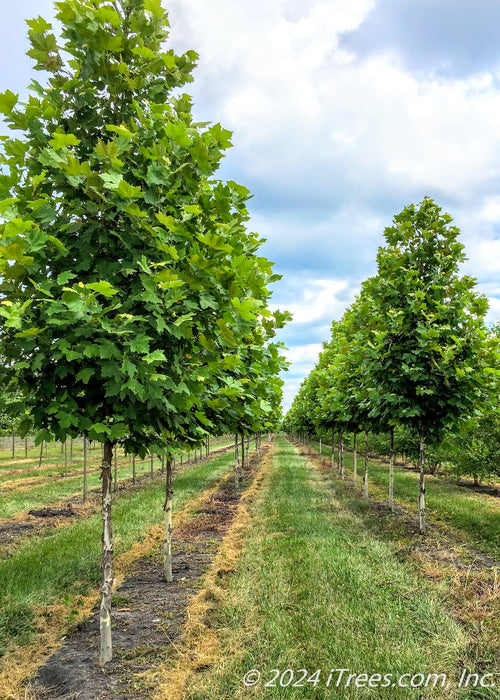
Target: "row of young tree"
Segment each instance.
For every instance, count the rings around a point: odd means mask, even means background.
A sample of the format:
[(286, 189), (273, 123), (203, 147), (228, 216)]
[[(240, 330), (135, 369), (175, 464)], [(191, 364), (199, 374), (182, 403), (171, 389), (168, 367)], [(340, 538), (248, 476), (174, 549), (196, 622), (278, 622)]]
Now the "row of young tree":
[[(304, 381), (283, 423), (283, 430), (292, 434), (331, 436), (338, 432), (340, 471), (343, 475), (344, 435), (351, 433), (356, 460), (356, 435), (363, 430), (367, 442), (369, 433), (386, 434), (389, 459), (389, 508), (393, 509), (395, 433), (400, 451), (417, 458), (420, 473), (418, 503), (420, 532), (425, 533), (425, 487), (426, 449), (433, 454), (433, 464), (444, 459), (438, 452), (453, 434), (456, 460), (468, 465), (473, 474), (498, 474), (499, 439), (498, 394), (499, 359), (498, 328), (487, 328), (484, 319), (488, 307), (486, 299), (476, 291), (474, 278), (460, 274), (460, 264), (465, 260), (464, 247), (458, 240), (459, 230), (432, 199), (426, 197), (420, 204), (408, 206), (393, 219), (393, 225), (385, 229), (385, 245), (379, 248), (377, 274), (364, 282), (359, 295), (341, 319), (332, 323), (331, 338), (325, 343), (317, 365)], [(365, 485), (367, 489), (366, 460)]]
[(56, 3), (56, 16), (62, 29), (59, 38), (41, 17), (29, 21), (30, 54), (37, 70), (49, 72), (46, 85), (33, 80), (26, 103), (9, 91), (0, 95), (0, 108), (10, 129), (20, 131), (20, 138), (2, 137), (0, 199), (0, 342), (2, 390), (19, 421), (21, 435), (36, 429), (39, 442), (83, 437), (103, 443), (102, 478), (103, 529), (101, 619), (101, 662), (111, 660), (111, 605), (113, 536), (111, 510), (113, 450), (119, 445), (127, 453), (165, 455), (167, 461), (165, 575), (171, 581), (172, 460), (176, 451), (200, 445), (207, 434), (248, 434), (271, 430), (280, 415), (282, 355), (274, 333), (288, 320), (288, 314), (269, 310), (269, 284), (279, 279), (268, 260), (258, 254), (263, 239), (247, 231), (249, 191), (237, 183), (214, 179), (225, 150), (229, 148), (231, 134), (220, 126), (194, 122), (190, 97), (181, 88), (191, 81), (197, 55), (192, 51), (179, 55), (166, 48), (168, 17), (159, 0), (63, 0)]

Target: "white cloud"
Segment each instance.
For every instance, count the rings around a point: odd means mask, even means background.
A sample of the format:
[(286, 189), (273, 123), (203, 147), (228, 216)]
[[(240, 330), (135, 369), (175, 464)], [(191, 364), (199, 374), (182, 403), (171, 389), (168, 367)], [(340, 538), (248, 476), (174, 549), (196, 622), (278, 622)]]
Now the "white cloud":
[(288, 310), (293, 314), (294, 323), (309, 323), (315, 321), (321, 321), (327, 319), (331, 320), (341, 313), (346, 306), (345, 301), (340, 301), (337, 297), (339, 293), (347, 289), (348, 285), (347, 281), (337, 280), (316, 280), (311, 282), (310, 287), (304, 290), (300, 301), (289, 303)]

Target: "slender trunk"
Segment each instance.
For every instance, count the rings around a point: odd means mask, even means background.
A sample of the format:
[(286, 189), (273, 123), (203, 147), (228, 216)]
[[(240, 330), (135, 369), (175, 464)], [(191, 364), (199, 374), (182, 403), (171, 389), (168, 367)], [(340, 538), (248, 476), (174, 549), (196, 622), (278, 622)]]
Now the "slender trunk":
[(27, 458), (28, 454), (28, 439), (26, 435), (24, 444), (25, 450), (25, 458)]
[(155, 477), (154, 476), (154, 456), (152, 453), (150, 457), (151, 462), (150, 467), (151, 467), (150, 472), (151, 470), (151, 478)]
[(245, 445), (244, 436), (245, 435), (241, 434), (241, 468), (244, 469), (246, 464), (245, 459)]
[(162, 455), (161, 460), (161, 470), (163, 474), (165, 471), (165, 457), (166, 456)]
[(117, 484), (118, 478), (117, 480), (118, 459), (118, 445), (116, 445), (114, 453), (114, 489), (113, 489), (116, 493), (117, 489)]
[(334, 468), (334, 431), (332, 428), (331, 437), (331, 465), (332, 471)]
[(64, 454), (65, 472), (65, 476), (69, 475), (68, 474), (68, 463), (67, 446), (67, 442), (65, 439), (64, 446)]
[(365, 443), (364, 466), (364, 475), (363, 479), (364, 485), (364, 493), (367, 498), (369, 494), (368, 489), (368, 431), (364, 430), (365, 439)]
[(357, 433), (356, 430), (353, 434), (353, 482), (356, 487), (357, 481)]
[(43, 452), (43, 443), (42, 441), (40, 448), (39, 465), (40, 468), (42, 464)]
[(423, 428), (420, 428), (419, 432), (420, 444), (419, 465), (420, 469), (419, 488), (418, 508), (419, 512), (419, 529), (421, 534), (425, 534), (425, 470), (424, 472), (425, 464), (425, 441)]
[(238, 436), (239, 435), (235, 434), (234, 447), (235, 445), (235, 487), (238, 488), (239, 486), (239, 466), (238, 445)]
[(322, 453), (322, 439), (320, 434), (319, 439), (319, 455), (321, 459)]
[(132, 483), (135, 484), (136, 482), (136, 459), (135, 454), (133, 454), (132, 459)]
[(340, 476), (341, 469), (340, 456), (340, 452), (341, 432), (339, 428), (338, 438), (337, 457), (337, 469)]
[(343, 480), (345, 478), (344, 469), (344, 434), (343, 430), (340, 430), (340, 434), (339, 455), (339, 459), (340, 475)]
[(165, 515), (164, 553), (164, 572), (165, 580), (169, 583), (173, 581), (172, 566), (172, 506), (173, 488), (172, 489), (173, 480), (172, 459), (169, 453), (166, 460), (166, 468), (167, 472), (166, 479), (166, 485), (164, 509)]
[(84, 436), (83, 447), (83, 502), (85, 502), (87, 498), (87, 441)]
[(113, 445), (109, 441), (104, 444), (104, 451), (101, 468), (102, 488), (102, 512), (103, 520), (102, 543), (102, 579), (100, 613), (100, 660), (103, 665), (112, 659), (111, 620), (111, 609), (113, 574), (113, 536), (111, 503), (112, 499), (111, 494), (112, 477), (111, 469), (113, 454)]
[(394, 482), (394, 428), (395, 427), (391, 426), (390, 431), (390, 454), (389, 477), (389, 484), (388, 505), (391, 512), (393, 511), (393, 504)]

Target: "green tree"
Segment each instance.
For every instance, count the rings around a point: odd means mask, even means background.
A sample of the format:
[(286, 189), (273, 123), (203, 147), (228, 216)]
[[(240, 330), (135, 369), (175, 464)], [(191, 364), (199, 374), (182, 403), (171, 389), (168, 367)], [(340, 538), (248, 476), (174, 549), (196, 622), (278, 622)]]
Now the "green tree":
[(425, 532), (425, 445), (427, 438), (439, 439), (448, 426), (471, 415), (484, 386), (485, 333), (483, 319), (487, 309), (486, 299), (475, 292), (475, 279), (459, 275), (459, 265), (465, 258), (463, 246), (458, 240), (459, 230), (450, 224), (452, 220), (432, 199), (426, 198), (418, 206), (410, 205), (394, 218), (392, 226), (385, 229), (386, 244), (377, 254), (378, 274), (371, 291), (378, 319), (378, 326), (369, 368), (370, 402), (372, 413), (385, 425), (403, 424), (419, 435), (420, 451), (419, 525), (421, 533)]
[[(111, 659), (111, 598), (112, 568), (111, 467), (113, 448), (118, 442), (134, 454), (171, 452), (174, 438), (199, 435), (200, 426), (210, 425), (202, 409), (206, 385), (219, 370), (222, 356), (231, 351), (258, 324), (274, 327), (277, 322), (267, 308), (268, 283), (274, 279), (269, 261), (255, 254), (261, 244), (257, 235), (246, 232), (248, 190), (232, 182), (225, 184), (211, 180), (230, 141), (230, 133), (217, 124), (209, 127), (193, 122), (190, 98), (178, 90), (190, 80), (197, 56), (191, 51), (179, 56), (163, 48), (168, 35), (168, 20), (159, 0), (63, 0), (55, 4), (62, 29), (59, 39), (42, 17), (29, 21), (30, 54), (37, 70), (49, 72), (47, 86), (33, 80), (29, 100), (22, 105), (10, 91), (0, 96), (0, 109), (11, 129), (20, 131), (22, 137), (4, 139), (0, 183), (0, 337), (4, 386), (21, 391), (26, 418), (22, 430), (37, 429), (38, 441), (83, 436), (103, 443), (102, 482), (103, 512), (103, 579), (101, 605), (101, 660)], [(198, 356), (205, 348), (210, 361), (200, 362)]]

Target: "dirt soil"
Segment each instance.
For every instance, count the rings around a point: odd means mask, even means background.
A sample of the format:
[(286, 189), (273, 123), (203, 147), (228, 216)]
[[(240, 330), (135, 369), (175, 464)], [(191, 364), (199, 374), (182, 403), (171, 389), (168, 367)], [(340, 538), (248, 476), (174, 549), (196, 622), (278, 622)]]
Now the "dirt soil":
[[(234, 518), (242, 491), (236, 491), (231, 476), (190, 518), (174, 531), (173, 562), (174, 583), (168, 584), (163, 580), (162, 553), (160, 547), (136, 562), (130, 575), (114, 595), (113, 632), (114, 659), (102, 669), (98, 662), (99, 638), (99, 620), (98, 611), (68, 637), (61, 648), (40, 668), (29, 689), (31, 698), (39, 700), (102, 700), (107, 697), (116, 700), (138, 700), (151, 697), (153, 689), (138, 675), (167, 661), (176, 653), (176, 643), (181, 637), (189, 598), (197, 592), (203, 576)], [(242, 481), (245, 489), (257, 468), (256, 460), (252, 459)]]
[[(45, 535), (47, 529), (61, 526), (69, 522), (70, 518), (85, 517), (95, 513), (100, 507), (100, 490), (95, 488), (88, 491), (88, 501), (84, 505), (81, 494), (72, 494), (69, 500), (58, 500), (49, 506), (17, 515), (0, 523), (0, 559), (11, 557), (14, 547), (29, 537)], [(137, 476), (135, 485), (130, 477), (119, 481), (114, 492), (120, 493), (138, 490), (147, 482), (151, 480), (150, 472)], [(203, 461), (235, 449), (231, 446), (211, 451), (209, 457), (203, 457)], [(183, 466), (174, 471), (174, 475), (191, 467), (193, 463), (184, 462)], [(155, 468), (155, 478), (162, 476), (162, 472)]]

